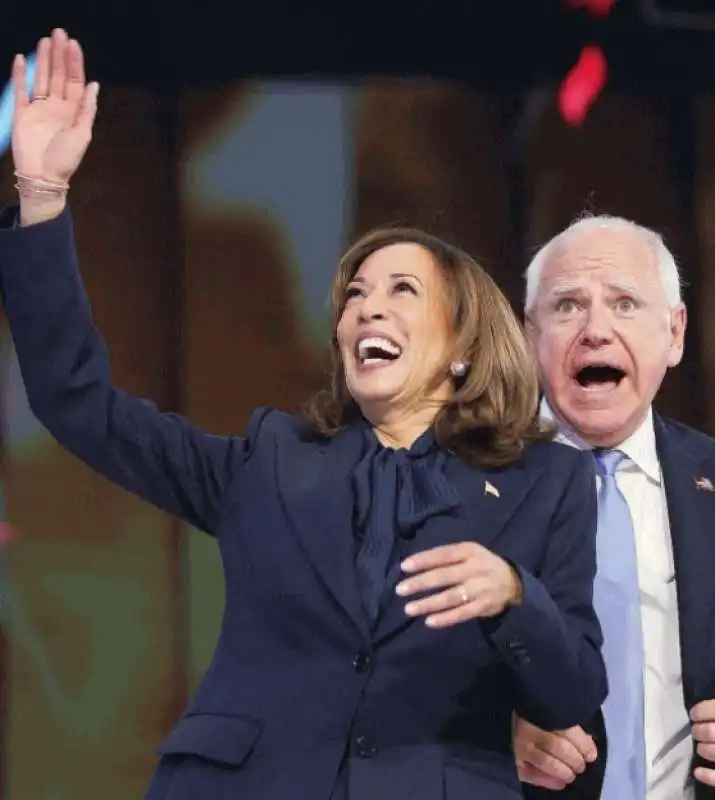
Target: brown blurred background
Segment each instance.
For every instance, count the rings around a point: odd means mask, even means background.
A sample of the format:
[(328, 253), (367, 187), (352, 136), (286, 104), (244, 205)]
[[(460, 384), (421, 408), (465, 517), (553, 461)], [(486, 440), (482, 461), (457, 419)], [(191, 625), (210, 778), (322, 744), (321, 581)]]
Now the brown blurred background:
[[(70, 193), (82, 268), (98, 322), (112, 353), (116, 383), (217, 432), (240, 432), (252, 407), (262, 403), (296, 411), (319, 382), (326, 333), (325, 298), (334, 263), (349, 240), (374, 225), (399, 222), (423, 227), (456, 241), (481, 260), (519, 308), (528, 253), (584, 209), (624, 215), (663, 232), (682, 265), (691, 319), (687, 356), (659, 398), (661, 410), (709, 432), (715, 432), (715, 182), (715, 93), (679, 74), (675, 89), (638, 91), (615, 78), (578, 128), (569, 127), (558, 114), (553, 78), (506, 87), (443, 76), (329, 78), (230, 78), (141, 85), (135, 74), (100, 56), (100, 34), (88, 46), (105, 72), (94, 142)], [(142, 797), (154, 762), (153, 750), (178, 715), (210, 659), (220, 619), (224, 580), (214, 543), (113, 487), (58, 448), (28, 413), (7, 330), (3, 335), (4, 451), (3, 492), (13, 539), (0, 560), (0, 608), (4, 633), (2, 661), (3, 731), (0, 740), (4, 787), (0, 800), (96, 800), (96, 786), (106, 786), (102, 800)], [(0, 156), (0, 203), (13, 202), (11, 160)]]

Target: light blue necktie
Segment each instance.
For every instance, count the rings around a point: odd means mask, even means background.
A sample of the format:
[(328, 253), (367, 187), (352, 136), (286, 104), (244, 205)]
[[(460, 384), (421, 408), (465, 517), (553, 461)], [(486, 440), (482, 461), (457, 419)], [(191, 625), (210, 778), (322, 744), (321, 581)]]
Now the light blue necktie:
[(598, 498), (597, 573), (594, 589), (594, 605), (601, 623), (604, 639), (603, 653), (609, 681), (609, 694), (603, 706), (608, 742), (608, 752), (602, 800), (645, 800), (646, 780), (643, 684), (643, 652), (636, 548), (632, 518), (626, 501), (616, 483), (615, 472), (626, 455), (619, 451), (595, 451), (594, 455), (601, 482)]

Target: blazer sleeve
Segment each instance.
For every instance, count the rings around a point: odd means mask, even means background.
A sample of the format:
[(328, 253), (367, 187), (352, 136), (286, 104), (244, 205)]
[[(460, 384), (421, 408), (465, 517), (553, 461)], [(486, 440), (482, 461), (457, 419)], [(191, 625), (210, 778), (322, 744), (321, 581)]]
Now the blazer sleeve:
[(537, 577), (517, 565), (523, 584), (522, 604), (511, 609), (488, 634), (512, 673), (514, 681), (515, 712), (543, 729), (558, 730), (584, 723), (596, 715), (607, 694), (607, 677), (601, 653), (602, 636), (599, 622), (593, 607), (593, 585), (596, 569), (596, 538), (597, 512), (594, 468), (591, 459), (574, 451), (575, 464), (553, 515), (543, 566)]
[(200, 431), (176, 414), (161, 413), (153, 403), (133, 396), (112, 385), (108, 352), (93, 320), (79, 272), (70, 212), (66, 211), (54, 220), (22, 228), (15, 225), (16, 209), (10, 207), (0, 218), (0, 288), (31, 410), (61, 445), (113, 482), (167, 512), (207, 532), (214, 532), (223, 496), (237, 468), (247, 459), (265, 411), (253, 413), (246, 438), (211, 436)]

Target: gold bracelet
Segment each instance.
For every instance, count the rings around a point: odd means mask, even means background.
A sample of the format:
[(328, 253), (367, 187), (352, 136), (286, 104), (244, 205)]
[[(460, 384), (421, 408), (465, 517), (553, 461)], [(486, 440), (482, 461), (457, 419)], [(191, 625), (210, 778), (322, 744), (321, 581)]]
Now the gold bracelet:
[(63, 197), (67, 192), (69, 188), (69, 184), (50, 181), (40, 178), (34, 178), (15, 172), (16, 181), (15, 188), (21, 196), (32, 195), (41, 195)]

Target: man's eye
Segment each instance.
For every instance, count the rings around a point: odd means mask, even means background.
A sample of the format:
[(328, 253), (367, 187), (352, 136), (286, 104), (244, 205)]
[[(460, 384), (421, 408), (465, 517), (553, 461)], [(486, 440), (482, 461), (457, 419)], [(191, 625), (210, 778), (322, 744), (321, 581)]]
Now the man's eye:
[(629, 313), (635, 310), (636, 306), (635, 301), (631, 298), (626, 297), (620, 299), (617, 305), (619, 310), (625, 313)]
[(557, 311), (564, 313), (571, 313), (575, 312), (579, 308), (578, 304), (575, 300), (571, 299), (562, 299), (557, 305)]

